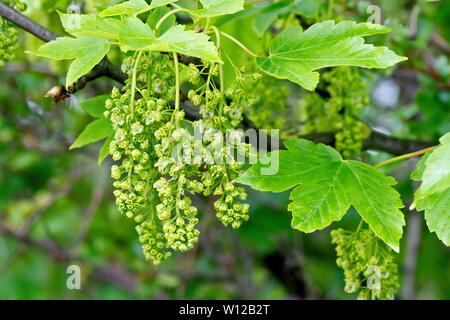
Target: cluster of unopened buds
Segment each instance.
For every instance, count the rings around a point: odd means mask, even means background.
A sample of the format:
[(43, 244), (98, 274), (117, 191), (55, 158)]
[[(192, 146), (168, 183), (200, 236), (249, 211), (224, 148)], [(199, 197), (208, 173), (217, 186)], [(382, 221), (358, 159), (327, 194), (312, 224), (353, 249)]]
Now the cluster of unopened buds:
[[(15, 55), (15, 51), (18, 46), (19, 33), (15, 25), (7, 21), (7, 20), (0, 16), (0, 67), (2, 67), (5, 63), (10, 62), (14, 59)], [(25, 11), (27, 7), (25, 3), (19, 0), (0, 0), (7, 5), (14, 8), (19, 11)]]
[[(135, 57), (127, 58), (121, 68), (131, 76), (123, 90), (114, 89), (111, 96), (106, 102), (105, 118), (110, 119), (115, 133), (110, 145), (110, 153), (116, 162), (111, 169), (111, 176), (115, 179), (114, 186), (117, 205), (120, 212), (138, 223), (137, 229), (146, 259), (158, 264), (170, 256), (171, 251), (185, 252), (192, 249), (199, 240), (199, 232), (195, 227), (199, 223), (197, 208), (192, 204), (191, 195), (199, 194), (219, 197), (214, 206), (217, 211), (217, 216), (222, 223), (236, 228), (249, 219), (249, 204), (241, 203), (247, 196), (244, 189), (235, 186), (232, 182), (239, 174), (243, 164), (233, 157), (235, 149), (244, 154), (251, 149), (248, 144), (241, 142), (244, 133), (231, 130), (242, 118), (243, 107), (229, 100), (222, 92), (208, 85), (200, 93), (190, 92), (189, 99), (200, 104), (204, 119), (193, 122), (191, 128), (181, 126), (186, 121), (184, 111), (175, 108), (169, 103), (174, 100), (173, 62), (164, 54), (143, 54), (138, 66)], [(188, 72), (191, 81), (198, 84), (201, 73), (195, 66), (191, 65)], [(208, 69), (213, 75), (219, 71), (217, 64), (208, 64)], [(234, 89), (228, 93), (234, 97), (238, 89)], [(132, 78), (137, 80), (134, 84)]]

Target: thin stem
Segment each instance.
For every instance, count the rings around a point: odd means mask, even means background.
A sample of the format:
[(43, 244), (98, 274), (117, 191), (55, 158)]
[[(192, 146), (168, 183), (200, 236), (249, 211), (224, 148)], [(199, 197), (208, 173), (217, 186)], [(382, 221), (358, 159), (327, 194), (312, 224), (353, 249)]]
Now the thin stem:
[[(173, 55), (175, 66), (176, 85), (175, 92), (175, 110), (172, 116), (172, 118), (173, 118), (180, 108), (180, 78), (179, 67), (178, 54), (175, 52), (173, 52)], [(177, 128), (178, 126), (178, 120), (177, 122)]]
[(364, 221), (361, 217), (361, 220), (355, 232), (356, 233), (358, 233), (362, 227), (364, 222)]
[[(224, 93), (223, 95), (224, 89), (224, 78), (223, 63), (219, 63), (219, 69), (220, 87), (221, 97), (223, 101), (224, 99)], [(212, 25), (211, 29), (213, 29), (216, 35), (217, 47), (217, 48), (219, 55), (220, 59), (222, 55), (221, 51), (222, 49), (221, 39), (221, 35), (220, 32), (218, 28)], [(223, 109), (223, 103), (220, 103), (219, 112), (219, 118), (222, 119)]]
[(334, 0), (329, 0), (328, 6), (327, 19), (330, 19), (332, 15), (334, 4)]
[(234, 42), (245, 51), (249, 54), (254, 57), (258, 57), (258, 55), (254, 53), (238, 40), (230, 35), (222, 31), (219, 33)]
[(180, 12), (184, 12), (188, 14), (190, 13), (190, 10), (182, 8), (178, 8), (178, 9), (173, 10), (169, 12), (161, 18), (158, 22), (155, 27), (155, 33), (157, 33), (157, 32), (161, 26), (164, 22), (165, 21), (172, 15)]
[(433, 147), (427, 148), (419, 151), (403, 155), (390, 159), (379, 164), (375, 166), (375, 168), (379, 168), (386, 165), (400, 161), (412, 158), (418, 156), (422, 155), (435, 149), (437, 147), (435, 146)]
[(194, 22), (190, 28), (193, 29), (197, 26), (202, 22), (202, 18), (199, 18), (198, 20)]
[(177, 3), (175, 3), (170, 4), (174, 7), (179, 9), (182, 8), (182, 7), (176, 4)]
[(178, 56), (176, 52), (173, 52), (173, 56), (175, 64), (176, 82), (176, 91), (175, 108), (178, 112), (179, 111), (180, 105), (180, 82), (179, 65)]
[(133, 70), (132, 79), (131, 98), (130, 109), (131, 107), (131, 112), (134, 113), (135, 96), (136, 92), (137, 74), (137, 69), (139, 65), (140, 60), (143, 52), (141, 51), (139, 51), (138, 56), (137, 56)]
[[(219, 53), (219, 57), (221, 57), (222, 44), (221, 43), (221, 34), (217, 27), (213, 26), (210, 28), (213, 29), (216, 35), (217, 41), (217, 49)], [(219, 67), (220, 85), (220, 89), (222, 93), (224, 89), (224, 83), (223, 64), (221, 63), (219, 63)]]

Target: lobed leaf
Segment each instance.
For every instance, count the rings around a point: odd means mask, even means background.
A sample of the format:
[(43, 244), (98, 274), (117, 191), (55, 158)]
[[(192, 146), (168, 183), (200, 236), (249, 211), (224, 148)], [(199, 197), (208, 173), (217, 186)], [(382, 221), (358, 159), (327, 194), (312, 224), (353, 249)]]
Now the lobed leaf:
[(144, 0), (129, 0), (107, 8), (100, 12), (99, 17), (107, 17), (121, 15), (136, 16), (143, 13), (147, 12), (155, 8), (168, 5), (168, 4), (176, 2), (178, 0), (153, 0), (150, 5)]
[(80, 104), (82, 108), (85, 112), (93, 117), (98, 118), (102, 118), (103, 116), (104, 111), (106, 110), (105, 106), (106, 100), (110, 97), (107, 95), (101, 95), (81, 102)]
[(119, 36), (120, 42), (124, 51), (133, 50), (148, 50), (153, 51), (176, 52), (190, 56), (197, 57), (209, 61), (221, 62), (217, 50), (214, 44), (210, 40), (209, 36), (203, 33), (198, 33), (192, 30), (185, 31), (185, 25), (179, 25), (172, 27), (160, 37), (158, 39), (148, 25), (136, 18), (127, 18), (125, 25)]
[(300, 27), (292, 27), (287, 29), (277, 38), (272, 42), (269, 57), (257, 57), (256, 62), (263, 71), (275, 77), (282, 79), (287, 79), (300, 85), (309, 90), (314, 90), (319, 81), (319, 73), (314, 71), (325, 67), (340, 66), (355, 66), (369, 68), (386, 68), (406, 59), (397, 55), (386, 47), (376, 47), (370, 44), (365, 44), (363, 37), (371, 35), (387, 33), (392, 30), (384, 26), (368, 23), (358, 23), (351, 21), (344, 21), (337, 24), (332, 21), (327, 21), (313, 25), (304, 33)]
[(98, 163), (99, 167), (102, 164), (104, 160), (109, 154), (110, 149), (110, 145), (114, 138), (114, 136), (112, 133), (106, 140), (104, 144), (100, 150), (99, 154)]
[(119, 40), (123, 51), (136, 50), (143, 50), (152, 43), (156, 40), (156, 36), (149, 26), (137, 18), (133, 18), (127, 17), (124, 21), (122, 29), (119, 34)]
[(77, 34), (77, 31), (82, 27), (80, 26), (84, 24), (88, 21), (95, 21), (97, 17), (93, 14), (69, 14), (58, 11), (62, 25), (66, 32), (67, 32), (73, 35)]
[[(259, 163), (253, 166), (243, 175), (239, 177), (236, 181), (261, 191), (281, 192), (296, 186), (290, 195), (291, 202), (287, 208), (293, 213), (292, 227), (307, 233), (328, 227), (332, 222), (340, 220), (352, 205), (379, 238), (381, 239), (397, 252), (405, 223), (403, 215), (399, 209), (403, 206), (397, 191), (391, 187), (396, 183), (394, 179), (386, 176), (371, 166), (361, 162), (349, 160), (345, 162), (339, 153), (332, 148), (321, 144), (317, 145), (307, 140), (300, 139), (286, 142), (287, 150), (276, 151), (270, 154), (272, 162), (268, 164)], [(262, 169), (272, 167), (276, 161), (279, 169), (271, 175), (264, 175)]]
[(422, 195), (429, 195), (450, 188), (450, 133), (448, 133), (440, 139), (441, 145), (432, 152), (427, 158), (425, 164), (425, 168), (422, 175), (422, 183), (419, 194)]
[[(165, 15), (171, 11), (170, 8), (166, 7), (160, 7), (151, 11), (148, 18), (146, 22), (151, 28), (153, 30), (155, 30), (155, 28), (160, 19), (165, 16)], [(159, 34), (164, 34), (167, 30), (176, 25), (176, 16), (174, 15), (170, 15), (161, 25), (158, 30)]]
[(113, 135), (114, 131), (110, 120), (105, 118), (101, 118), (94, 121), (89, 124), (80, 135), (76, 140), (70, 147), (70, 150), (83, 147), (87, 145), (101, 140)]
[(120, 20), (112, 18), (100, 18), (98, 17), (94, 20), (89, 20), (85, 22), (81, 25), (80, 29), (74, 31), (81, 35), (85, 35), (90, 36), (102, 38), (115, 40), (119, 40), (119, 33), (123, 30), (124, 24)]
[(70, 66), (67, 76), (66, 83), (66, 87), (68, 87), (77, 81), (81, 77), (91, 71), (105, 56), (109, 52), (110, 46), (107, 40), (94, 37), (84, 36), (80, 36), (76, 38), (68, 37), (61, 37), (42, 46), (34, 54), (45, 57), (58, 60), (75, 59)]
[(193, 14), (200, 17), (214, 17), (224, 15), (232, 14), (240, 11), (244, 9), (244, 0), (200, 0), (200, 1), (204, 8), (194, 11), (193, 10)]
[(436, 232), (438, 237), (445, 245), (450, 246), (450, 153), (450, 133), (448, 133), (440, 139), (441, 144), (438, 148), (422, 157), (411, 177), (414, 180), (423, 182), (415, 194), (414, 205), (419, 211), (425, 210), (425, 219), (430, 232)]
[(283, 15), (293, 12), (297, 14), (301, 15), (305, 17), (311, 18), (315, 16), (318, 9), (318, 5), (317, 2), (310, 0), (295, 0), (294, 2), (288, 1), (283, 1), (272, 3), (266, 7), (262, 7), (257, 13), (258, 13), (255, 17), (254, 26), (257, 33), (261, 36), (265, 33), (268, 28), (275, 22), (277, 18)]

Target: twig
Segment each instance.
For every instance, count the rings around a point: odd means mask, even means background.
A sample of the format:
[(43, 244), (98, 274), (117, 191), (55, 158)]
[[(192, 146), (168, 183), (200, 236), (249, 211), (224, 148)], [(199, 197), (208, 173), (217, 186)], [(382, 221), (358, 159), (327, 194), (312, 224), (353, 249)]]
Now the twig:
[(411, 300), (415, 298), (415, 283), (416, 271), (418, 255), (418, 251), (420, 244), (421, 235), (422, 227), (422, 222), (421, 217), (416, 210), (410, 212), (408, 223), (407, 226), (408, 226), (406, 238), (407, 244), (403, 269), (404, 269), (404, 274), (402, 294), (402, 298), (405, 300)]
[(104, 266), (100, 267), (96, 267), (90, 275), (90, 277), (99, 281), (105, 282), (121, 288), (126, 291), (130, 293), (135, 293), (138, 285), (138, 275), (123, 268), (119, 266)]
[(409, 39), (413, 39), (417, 36), (418, 26), (418, 19), (421, 9), (419, 5), (415, 5), (412, 10), (409, 19), (409, 30), (408, 37)]
[[(374, 132), (364, 143), (364, 149), (373, 149), (386, 151), (394, 155), (400, 155), (405, 153), (409, 153), (432, 146), (434, 143), (398, 139)], [(0, 14), (10, 21), (16, 24), (37, 37), (45, 41), (55, 40), (58, 36), (44, 27), (24, 16), (19, 12), (0, 2)], [(87, 83), (100, 77), (105, 76), (122, 83), (129, 77), (121, 71), (118, 67), (111, 64), (108, 60), (104, 59), (87, 75), (81, 78), (71, 88), (66, 89), (70, 93), (75, 92), (85, 87)], [(308, 137), (310, 140), (327, 144), (332, 144), (334, 141), (333, 133), (325, 134), (312, 135)], [(202, 118), (197, 111), (183, 105), (183, 109), (191, 120), (198, 120)], [(184, 64), (194, 63), (198, 62), (198, 59), (193, 59), (179, 54), (180, 62)], [(251, 121), (244, 116), (244, 125), (249, 129), (252, 125)], [(229, 38), (230, 36), (222, 32), (222, 35)], [(278, 148), (283, 148), (281, 141)], [(268, 150), (274, 149), (269, 146)], [(256, 55), (250, 51), (249, 54)]]
[(72, 260), (76, 257), (71, 256), (69, 252), (63, 249), (56, 243), (52, 241), (44, 240), (39, 240), (32, 238), (27, 234), (20, 231), (10, 229), (0, 224), (0, 234), (4, 234), (8, 236), (12, 237), (26, 244), (30, 245), (46, 252), (50, 254), (55, 260), (59, 261), (63, 261)]
[(442, 51), (448, 55), (450, 55), (450, 47), (447, 41), (437, 33), (433, 33), (430, 38), (430, 42)]
[[(25, 235), (18, 231), (6, 227), (0, 224), (0, 235), (4, 234), (17, 240), (24, 244), (34, 247), (47, 253), (57, 262), (69, 262), (78, 261), (84, 263), (91, 263), (76, 256), (69, 250), (66, 250), (57, 243), (49, 240), (38, 240), (33, 238), (26, 234)], [(135, 274), (119, 266), (95, 266), (90, 276), (95, 279), (117, 286), (131, 293), (135, 292), (137, 286), (138, 276)]]
[(363, 146), (365, 150), (369, 149), (385, 151), (394, 155), (401, 155), (406, 153), (410, 153), (414, 152), (434, 146), (437, 142), (423, 141), (414, 140), (406, 139), (402, 139), (388, 136), (384, 134), (374, 131), (369, 138), (365, 140)]
[[(193, 270), (195, 261), (199, 250), (200, 245), (196, 245), (190, 252), (183, 260), (182, 264), (184, 269), (176, 272), (181, 275), (181, 282), (177, 289), (177, 295), (179, 299), (184, 299), (187, 285), (187, 281), (197, 276), (194, 272), (185, 270)], [(198, 230), (200, 231), (200, 235), (207, 231), (206, 230), (213, 217), (214, 207), (214, 202), (211, 197), (206, 201), (206, 205), (203, 212), (207, 212), (199, 224)], [(225, 272), (222, 274), (230, 278), (232, 277)], [(203, 199), (199, 200), (203, 202)]]
[(107, 180), (103, 171), (101, 176), (92, 196), (89, 204), (82, 218), (81, 226), (80, 227), (77, 236), (76, 236), (72, 246), (72, 251), (74, 255), (78, 255), (79, 250), (81, 245), (85, 240), (94, 216), (98, 209), (104, 196), (107, 184)]
[[(54, 33), (41, 25), (23, 15), (23, 14), (1, 2), (0, 3), (0, 15), (23, 29), (31, 34), (44, 41), (49, 42), (59, 37), (59, 35)], [(87, 75), (80, 78), (77, 82), (67, 89), (68, 92), (73, 93), (85, 87), (87, 83), (103, 76), (106, 76), (119, 82), (124, 83), (128, 76), (122, 72), (118, 67), (113, 65), (110, 61), (105, 58)]]
[(251, 275), (253, 274), (253, 258), (251, 253), (242, 243), (236, 236), (236, 233), (227, 228), (227, 234), (229, 241), (234, 248), (232, 252), (236, 252), (239, 256), (239, 260), (242, 264), (244, 270), (244, 274), (236, 274), (236, 281), (239, 285), (241, 289), (241, 294), (240, 299), (249, 299), (253, 298), (256, 291), (256, 289), (253, 283)]
[(375, 168), (379, 168), (384, 166), (390, 164), (404, 160), (420, 156), (435, 149), (437, 147), (431, 147), (422, 150), (411, 153), (405, 154), (388, 160), (375, 165)]
[(229, 39), (239, 46), (240, 47), (246, 52), (250, 55), (254, 57), (258, 57), (258, 55), (254, 53), (238, 40), (230, 35), (224, 32), (220, 32), (221, 35)]
[(18, 11), (12, 8), (0, 1), (0, 15), (4, 17), (8, 20), (13, 23), (32, 34), (42, 40), (47, 42), (57, 39), (58, 35), (54, 33), (23, 15)]
[(24, 226), (21, 228), (20, 233), (23, 235), (29, 234), (28, 233), (35, 223), (38, 220), (51, 208), (56, 201), (65, 196), (71, 191), (73, 186), (81, 176), (82, 176), (89, 170), (86, 168), (82, 170), (77, 169), (72, 173), (68, 179), (68, 182), (59, 190), (52, 192), (51, 198), (48, 202), (47, 205), (33, 213), (25, 222)]

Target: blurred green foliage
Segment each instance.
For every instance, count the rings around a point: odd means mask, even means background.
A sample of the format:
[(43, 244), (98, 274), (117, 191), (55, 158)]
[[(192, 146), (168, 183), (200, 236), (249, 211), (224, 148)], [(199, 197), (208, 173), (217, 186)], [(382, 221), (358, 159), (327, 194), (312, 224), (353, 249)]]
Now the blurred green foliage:
[[(55, 103), (43, 96), (49, 89), (62, 83), (67, 64), (59, 62), (50, 64), (24, 53), (24, 49), (35, 50), (42, 42), (21, 32), (21, 45), (15, 62), (0, 68), (0, 225), (17, 233), (0, 232), (0, 299), (7, 299), (255, 299), (342, 299), (355, 298), (344, 292), (343, 271), (335, 266), (336, 258), (328, 230), (306, 235), (291, 229), (287, 205), (289, 192), (276, 195), (250, 191), (251, 218), (239, 231), (228, 230), (213, 217), (210, 200), (202, 198), (194, 199), (202, 217), (200, 227), (203, 236), (197, 248), (185, 255), (176, 255), (158, 269), (145, 261), (132, 223), (119, 214), (114, 203), (109, 175), (110, 158), (99, 168), (96, 160), (101, 143), (76, 151), (68, 151), (68, 147), (91, 119), (78, 104), (89, 97), (109, 92), (113, 83), (105, 78), (89, 84), (87, 88), (63, 102)], [(450, 129), (450, 107), (448, 45), (450, 34), (450, 0), (427, 4), (425, 0), (374, 1), (381, 7), (382, 22), (392, 27), (394, 32), (374, 40), (389, 46), (399, 54), (408, 56), (410, 61), (396, 69), (368, 76), (370, 89), (374, 89), (381, 78), (391, 75), (402, 91), (394, 109), (374, 104), (365, 108), (360, 117), (367, 123), (399, 137), (435, 140)], [(450, 252), (434, 235), (429, 233), (420, 214), (419, 242), (414, 297), (425, 299), (450, 299)], [(66, 11), (72, 1), (28, 0), (27, 15), (55, 32), (63, 33), (56, 10)], [(255, 52), (263, 52), (269, 39), (259, 39), (253, 27), (252, 15), (225, 22), (221, 28), (245, 43)], [(349, 19), (364, 21), (371, 15), (366, 11), (370, 1), (334, 1), (333, 16), (336, 20)], [(411, 201), (413, 187), (408, 177), (415, 165), (408, 162), (388, 169), (400, 183), (397, 187), (406, 204)], [(66, 268), (72, 264), (80, 265), (82, 270), (82, 290), (69, 291), (66, 286)], [(403, 296), (405, 254), (409, 235), (406, 229), (398, 261), (401, 279), (399, 298)], [(299, 17), (304, 25), (326, 18), (329, 1), (317, 1), (318, 10), (315, 18)], [(352, 212), (334, 226), (354, 230), (359, 221), (357, 214)], [(242, 66), (248, 59), (226, 39), (223, 45), (233, 52), (231, 59)], [(99, 1), (75, 1), (83, 4), (86, 12), (118, 1), (105, 0)], [(271, 27), (275, 30), (293, 22), (291, 12), (284, 12)], [(362, 155), (365, 161), (378, 162), (387, 158), (386, 154), (371, 151)], [(300, 100), (306, 93), (288, 84), (292, 96)], [(411, 35), (413, 10), (419, 10), (415, 34)], [(29, 232), (22, 238), (20, 232), (27, 228)], [(231, 69), (225, 66), (230, 78)], [(261, 1), (263, 6), (271, 1)]]

